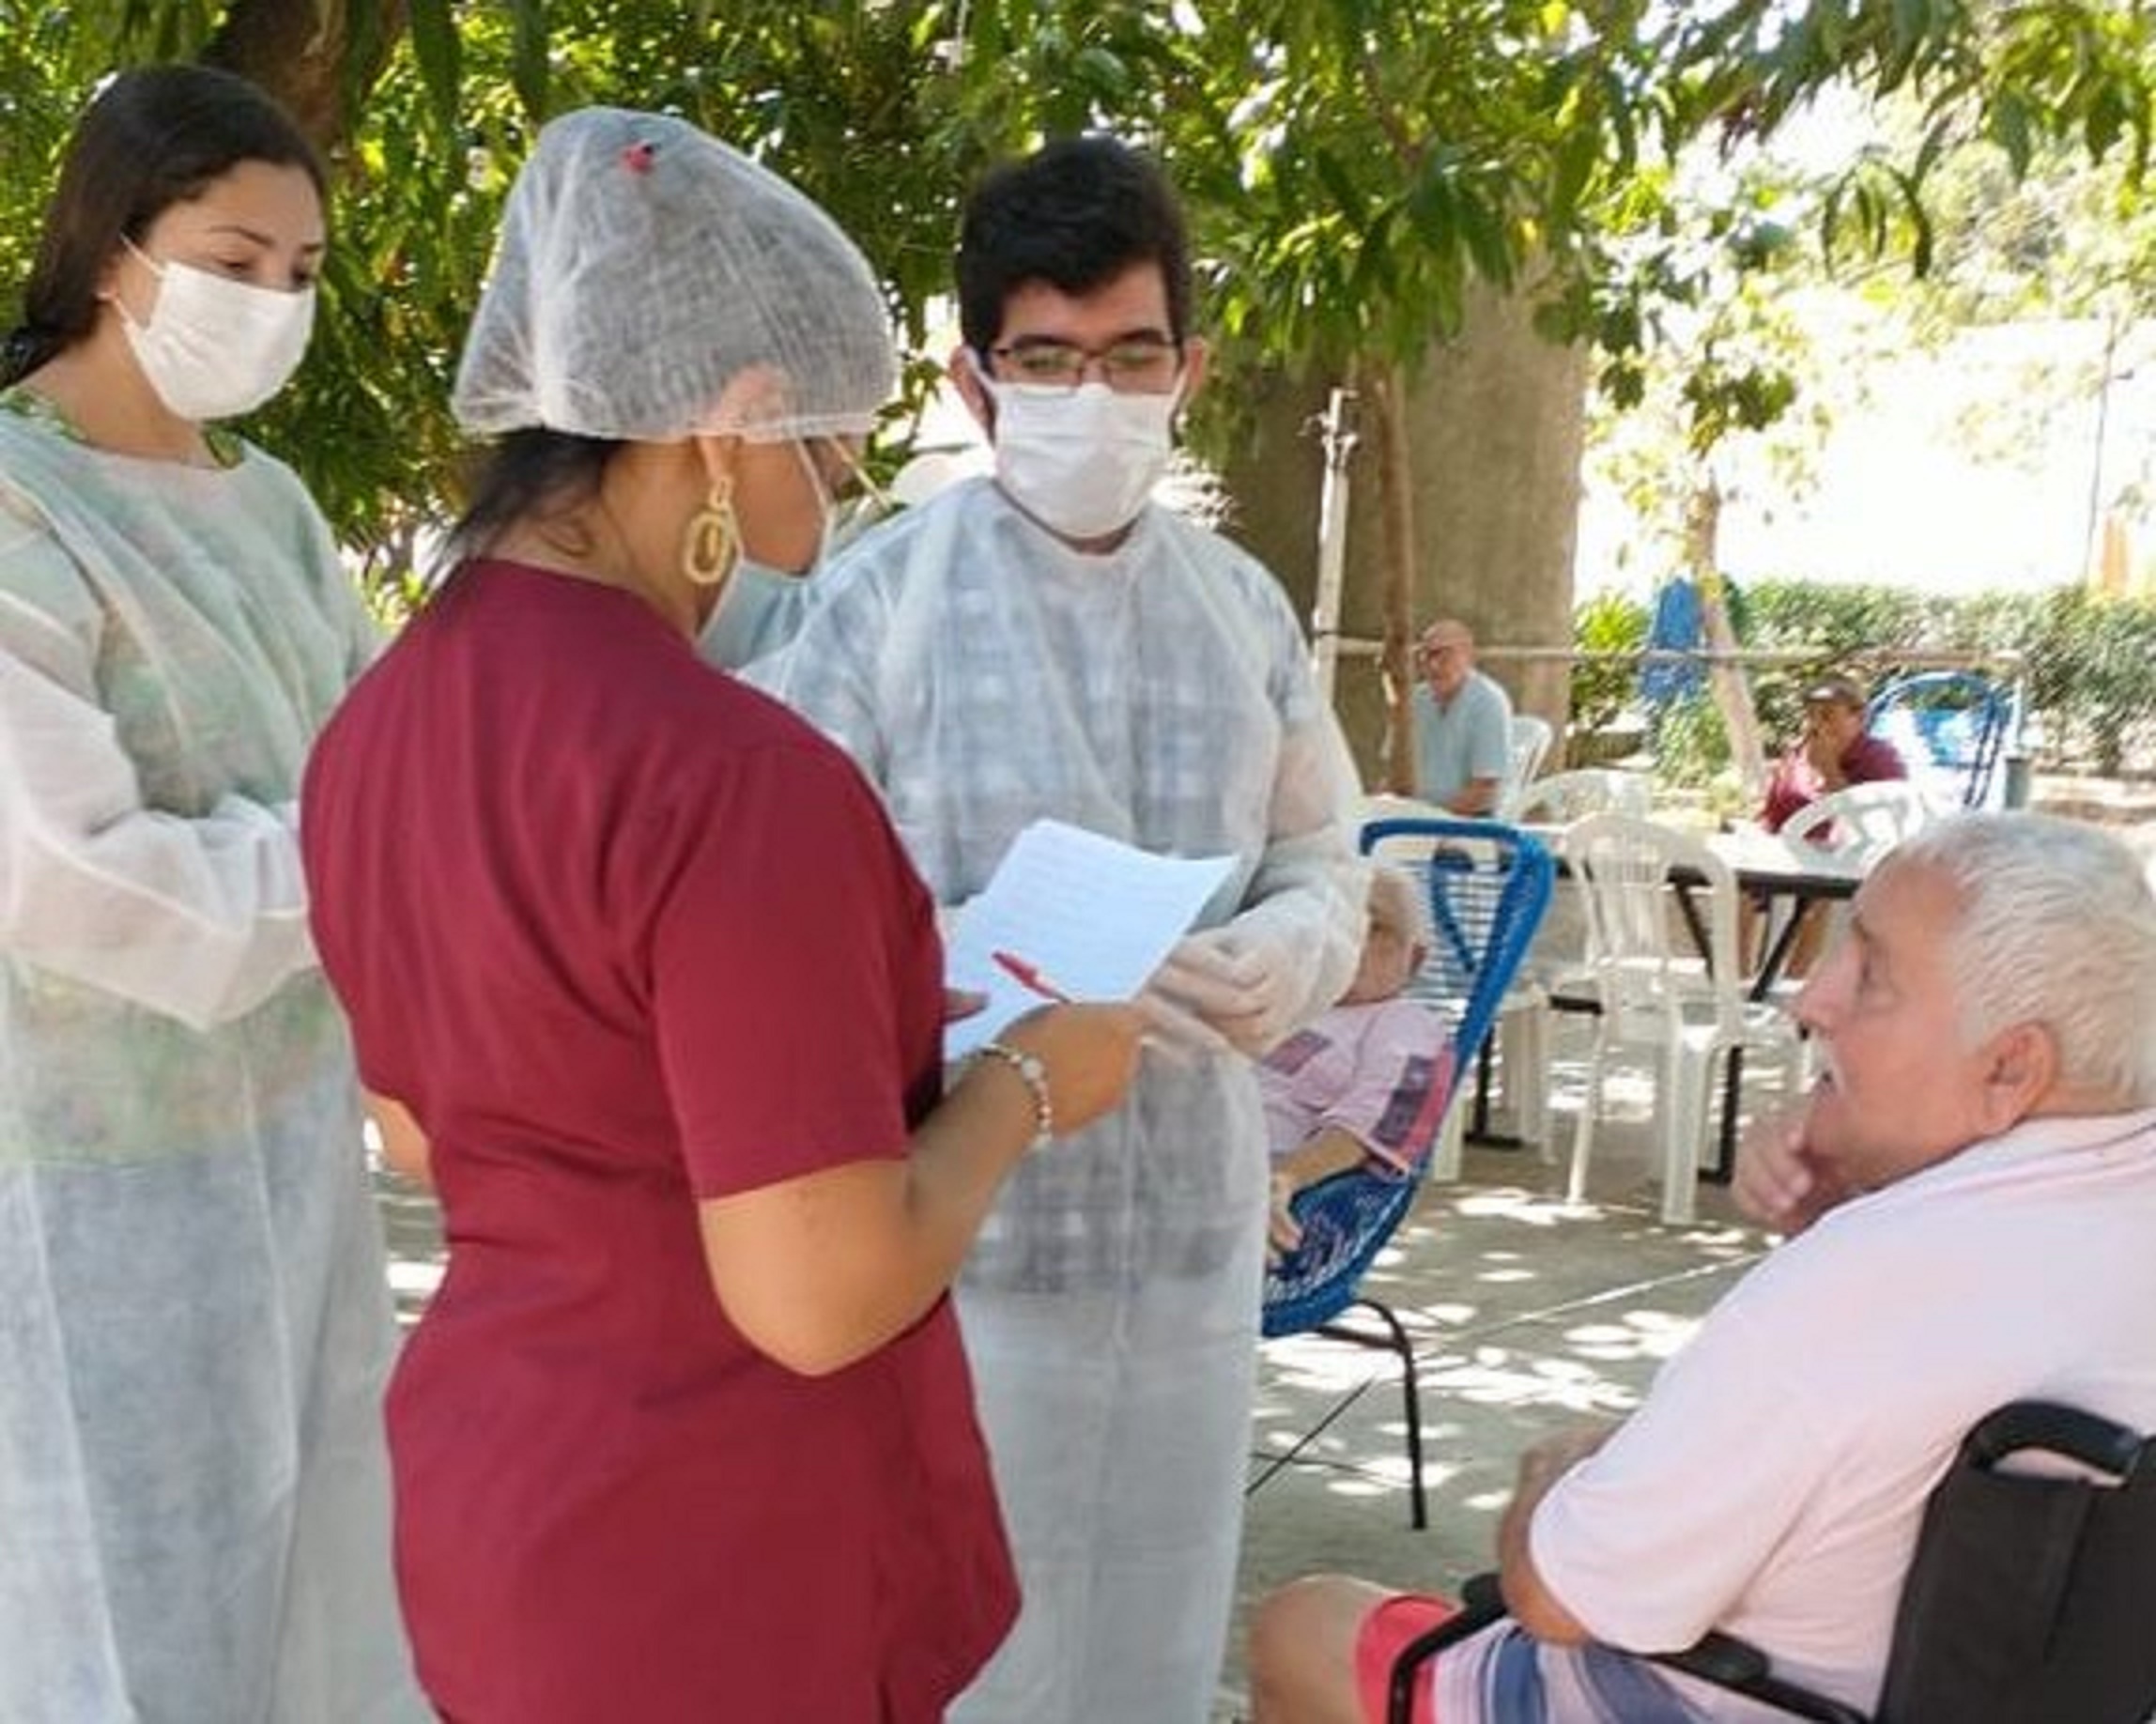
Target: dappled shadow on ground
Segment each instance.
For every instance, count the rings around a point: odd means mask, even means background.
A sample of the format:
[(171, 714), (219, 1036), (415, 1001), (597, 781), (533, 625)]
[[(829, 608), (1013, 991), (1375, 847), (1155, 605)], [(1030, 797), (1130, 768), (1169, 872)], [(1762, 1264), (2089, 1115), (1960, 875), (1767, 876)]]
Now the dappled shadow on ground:
[[(1765, 1247), (1761, 1235), (1730, 1224), (1667, 1228), (1642, 1211), (1591, 1206), (1575, 1208), (1519, 1188), (1467, 1185), (1430, 1191), (1363, 1287), (1392, 1306), (1414, 1343), (1422, 1376), (1426, 1453), (1439, 1470), (1459, 1461), (1447, 1448), (1456, 1439), (1487, 1450), (1492, 1437), (1513, 1435), (1503, 1415), (1519, 1411), (1531, 1436), (1573, 1417), (1620, 1414), (1636, 1401), (1656, 1368), (1682, 1344), (1699, 1316)], [(1402, 1418), (1393, 1362), (1381, 1354), (1313, 1334), (1270, 1344), (1263, 1350), (1254, 1440), (1253, 1492), (1271, 1485), (1282, 1457), (1361, 1477), (1333, 1480), (1343, 1494), (1362, 1496), (1373, 1485), (1399, 1493), (1404, 1516), (1407, 1467), (1399, 1439)]]

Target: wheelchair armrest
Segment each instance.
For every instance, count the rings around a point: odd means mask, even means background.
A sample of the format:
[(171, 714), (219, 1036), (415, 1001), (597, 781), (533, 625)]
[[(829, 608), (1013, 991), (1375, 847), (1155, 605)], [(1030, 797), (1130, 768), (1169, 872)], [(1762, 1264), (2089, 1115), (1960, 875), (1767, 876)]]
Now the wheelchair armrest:
[[(1746, 1695), (1816, 1724), (1871, 1724), (1864, 1713), (1775, 1676), (1767, 1655), (1750, 1642), (1712, 1630), (1689, 1649), (1653, 1655), (1654, 1661), (1717, 1686)], [(1394, 1660), (1388, 1690), (1387, 1724), (1410, 1724), (1416, 1675), (1438, 1654), (1505, 1615), (1497, 1574), (1485, 1571), (1469, 1578), (1460, 1589), (1460, 1611), (1409, 1643)]]
[(1748, 1640), (1711, 1630), (1692, 1646), (1679, 1652), (1653, 1655), (1653, 1661), (1723, 1689), (1744, 1695), (1815, 1724), (1870, 1724), (1867, 1715), (1840, 1701), (1775, 1676), (1769, 1655)]
[(1464, 1610), (1473, 1612), (1486, 1620), (1492, 1620), (1504, 1609), (1499, 1576), (1495, 1571), (1483, 1571), (1471, 1577), (1462, 1586), (1460, 1602)]
[(2142, 1464), (2145, 1443), (2140, 1432), (2071, 1406), (2040, 1401), (2017, 1401), (2004, 1406), (1983, 1419), (1964, 1439), (1963, 1458), (1989, 1470), (2022, 1450), (2041, 1450), (2068, 1457), (2123, 1482)]
[(1677, 1652), (1654, 1655), (1655, 1661), (1723, 1687), (1741, 1688), (1766, 1677), (1772, 1666), (1763, 1651), (1744, 1639), (1711, 1630), (1690, 1647)]
[(1388, 1689), (1387, 1724), (1412, 1724), (1415, 1677), (1423, 1666), (1443, 1650), (1504, 1616), (1504, 1607), (1495, 1573), (1484, 1573), (1472, 1577), (1461, 1587), (1460, 1609), (1452, 1616), (1410, 1641), (1397, 1655), (1393, 1666)]

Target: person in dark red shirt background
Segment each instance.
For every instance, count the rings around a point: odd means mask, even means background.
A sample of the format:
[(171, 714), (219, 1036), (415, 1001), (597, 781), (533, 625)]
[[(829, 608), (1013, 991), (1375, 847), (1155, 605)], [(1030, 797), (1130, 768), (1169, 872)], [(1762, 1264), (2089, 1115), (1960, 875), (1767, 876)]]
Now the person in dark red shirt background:
[(1866, 693), (1853, 678), (1837, 674), (1821, 679), (1804, 691), (1804, 725), (1800, 737), (1779, 762), (1769, 783), (1760, 819), (1769, 832), (1778, 832), (1794, 814), (1821, 797), (1858, 783), (1908, 777), (1906, 763), (1892, 744), (1866, 733)]

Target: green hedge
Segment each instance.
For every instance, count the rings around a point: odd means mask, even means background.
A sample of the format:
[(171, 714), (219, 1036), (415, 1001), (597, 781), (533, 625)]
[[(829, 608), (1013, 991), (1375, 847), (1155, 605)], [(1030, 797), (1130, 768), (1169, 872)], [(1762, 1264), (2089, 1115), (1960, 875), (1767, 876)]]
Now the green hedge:
[[(1875, 684), (1938, 654), (2019, 655), (2031, 741), (2045, 767), (2087, 767), (2108, 776), (2156, 771), (2156, 601), (2098, 597), (2080, 588), (1948, 597), (1878, 586), (1763, 581), (1747, 587), (1734, 612), (1744, 648), (1804, 655), (1794, 663), (1753, 671), (1754, 698), (1764, 734), (1773, 739), (1794, 733), (1800, 687), (1825, 669), (1847, 669)], [(1726, 761), (1726, 745), (1703, 693), (1655, 717), (1656, 764), (1674, 783), (1706, 782)], [(1606, 662), (1579, 662), (1571, 672), (1574, 725), (1586, 731), (1607, 727), (1638, 703), (1638, 669)], [(1582, 652), (1634, 651), (1646, 640), (1650, 608), (1620, 594), (1600, 593), (1575, 608), (1574, 645)]]

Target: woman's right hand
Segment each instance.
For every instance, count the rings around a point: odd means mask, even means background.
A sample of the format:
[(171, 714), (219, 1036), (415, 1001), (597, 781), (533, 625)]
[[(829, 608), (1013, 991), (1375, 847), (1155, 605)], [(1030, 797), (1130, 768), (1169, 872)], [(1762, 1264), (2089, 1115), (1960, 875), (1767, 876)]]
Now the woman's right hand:
[(1122, 1102), (1133, 1080), (1147, 1020), (1135, 1005), (1117, 1003), (1069, 1003), (1040, 1008), (1009, 1025), (997, 1039), (1018, 1052), (1038, 1057), (1046, 1072), (1055, 1133), (1059, 1137), (1079, 1131)]

